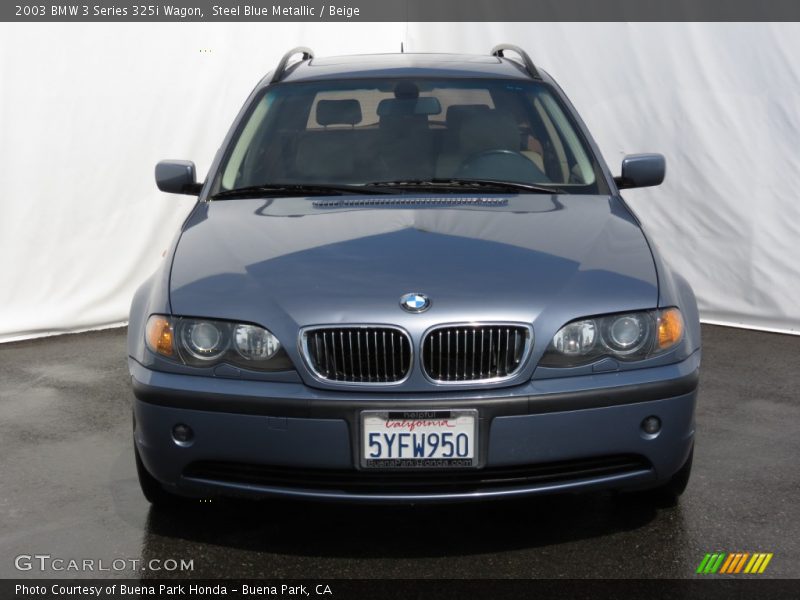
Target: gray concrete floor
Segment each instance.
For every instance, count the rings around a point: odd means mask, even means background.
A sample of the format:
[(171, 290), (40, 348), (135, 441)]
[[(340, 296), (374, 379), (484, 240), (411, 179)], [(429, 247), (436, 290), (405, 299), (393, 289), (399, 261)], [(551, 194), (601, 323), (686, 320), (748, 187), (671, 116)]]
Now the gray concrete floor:
[[(341, 578), (360, 577), (691, 577), (706, 551), (771, 551), (775, 555), (764, 576), (800, 578), (800, 337), (704, 326), (704, 348), (694, 473), (687, 492), (675, 508), (652, 508), (602, 493), (487, 504), (434, 507), (356, 507), (278, 502), (241, 502), (203, 506), (179, 514), (163, 515), (151, 510), (138, 489), (132, 452), (130, 417), (131, 396), (125, 357), (125, 331), (115, 330), (0, 345), (0, 577), (43, 576), (37, 572), (19, 573), (13, 559), (20, 554), (45, 554), (68, 559), (193, 559), (193, 577)], [(141, 574), (127, 570), (84, 574), (90, 576), (136, 577)], [(80, 574), (48, 572), (46, 576)]]

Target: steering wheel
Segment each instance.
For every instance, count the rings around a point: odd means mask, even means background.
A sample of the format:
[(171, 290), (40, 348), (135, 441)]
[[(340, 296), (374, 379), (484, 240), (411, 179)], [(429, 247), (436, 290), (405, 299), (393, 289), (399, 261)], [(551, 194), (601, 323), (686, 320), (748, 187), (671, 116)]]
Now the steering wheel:
[(456, 172), (456, 177), (461, 178), (490, 179), (536, 183), (552, 183), (545, 173), (521, 152), (507, 149), (489, 149), (477, 153), (470, 156), (463, 161)]

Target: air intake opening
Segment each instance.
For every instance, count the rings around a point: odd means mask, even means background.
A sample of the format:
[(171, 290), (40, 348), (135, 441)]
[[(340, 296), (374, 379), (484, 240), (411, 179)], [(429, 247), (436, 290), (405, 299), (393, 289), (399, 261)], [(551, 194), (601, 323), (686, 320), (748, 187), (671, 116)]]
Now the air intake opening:
[(378, 326), (354, 326), (339, 328), (319, 328), (303, 332), (303, 341), (308, 362), (315, 375), (321, 379), (339, 382), (373, 384), (400, 382), (408, 376), (411, 367), (412, 351), (408, 336), (404, 331), (397, 328)]
[(439, 382), (492, 381), (512, 377), (521, 367), (532, 338), (530, 329), (524, 326), (507, 324), (479, 324), (441, 327), (433, 330), (427, 334), (423, 343), (422, 354), (423, 369), (430, 379)]

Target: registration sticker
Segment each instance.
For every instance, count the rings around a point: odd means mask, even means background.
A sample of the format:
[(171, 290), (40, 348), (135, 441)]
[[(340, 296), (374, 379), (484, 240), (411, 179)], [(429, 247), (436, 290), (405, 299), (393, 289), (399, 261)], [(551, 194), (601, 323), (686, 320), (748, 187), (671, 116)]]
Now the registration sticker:
[(451, 410), (373, 411), (362, 411), (361, 416), (361, 466), (367, 468), (459, 468), (477, 466), (477, 410), (471, 409)]

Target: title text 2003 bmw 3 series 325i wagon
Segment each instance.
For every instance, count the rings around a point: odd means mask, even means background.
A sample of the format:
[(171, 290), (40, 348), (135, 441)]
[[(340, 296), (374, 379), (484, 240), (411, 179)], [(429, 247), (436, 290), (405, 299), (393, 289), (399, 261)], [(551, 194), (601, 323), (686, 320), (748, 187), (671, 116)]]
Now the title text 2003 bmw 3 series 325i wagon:
[(660, 184), (666, 170), (662, 155), (629, 155), (613, 178), (581, 120), (556, 83), (519, 48), (502, 44), (486, 55), (405, 54), (316, 59), (307, 47), (290, 51), (251, 94), (202, 184), (191, 161), (159, 162), (155, 175), (160, 190), (200, 196), (159, 269), (137, 292), (130, 313), (129, 362), (133, 386), (136, 461), (144, 494), (155, 504), (216, 495), (279, 496), (369, 502), (453, 501), (596, 489), (656, 491), (642, 496), (676, 498), (685, 488), (691, 468), (701, 338), (696, 302), (688, 283), (665, 264), (618, 190)]

